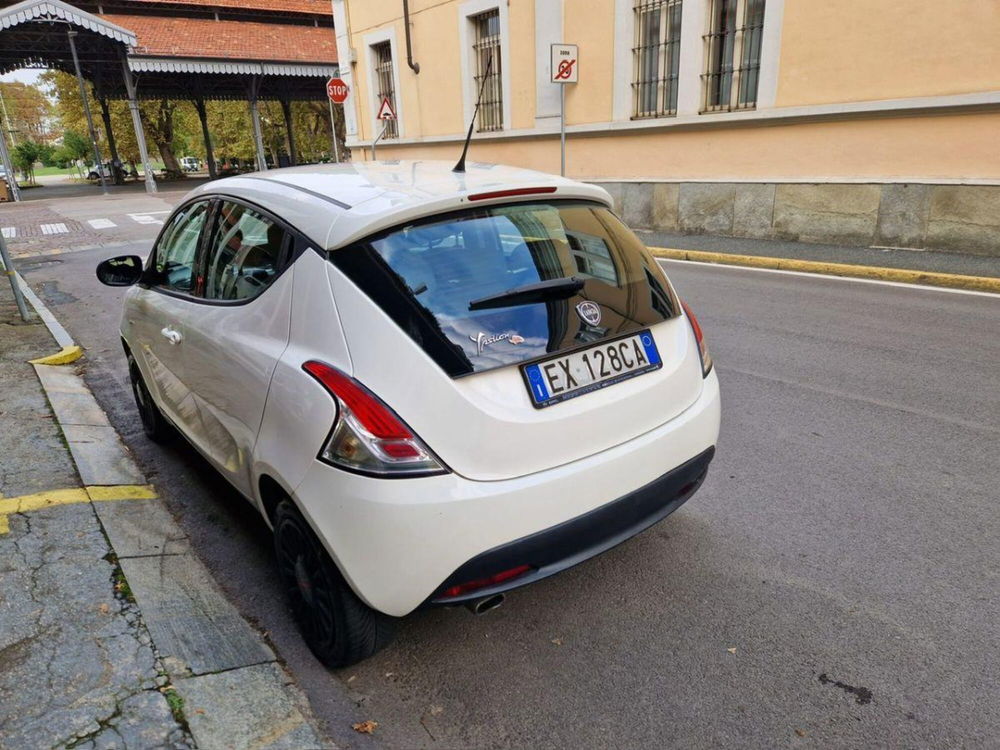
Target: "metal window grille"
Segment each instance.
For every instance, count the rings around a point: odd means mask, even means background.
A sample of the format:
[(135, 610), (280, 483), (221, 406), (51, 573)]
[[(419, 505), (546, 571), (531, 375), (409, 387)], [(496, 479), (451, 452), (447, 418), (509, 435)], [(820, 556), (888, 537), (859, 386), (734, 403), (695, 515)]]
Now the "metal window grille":
[[(502, 65), (500, 44), (501, 40), (499, 10), (495, 9), (470, 18), (475, 28), (474, 56), (475, 60), (475, 94), (483, 87), (483, 95), (477, 119), (477, 132), (496, 131), (503, 130)], [(490, 58), (492, 63), (484, 86), (483, 81)]]
[[(387, 98), (395, 113), (396, 107), (394, 89), (393, 62), (390, 41), (385, 41), (372, 46), (375, 64), (374, 68), (376, 80), (376, 107), (380, 107), (383, 97)], [(382, 125), (386, 127), (384, 139), (398, 138), (398, 126), (396, 120), (386, 120)]]
[(676, 113), (677, 100), (682, 0), (634, 0), (634, 33), (632, 86), (633, 100), (632, 119), (672, 115)]
[(765, 0), (712, 0), (708, 34), (703, 37), (706, 49), (707, 71), (702, 77), (704, 94), (702, 112), (752, 109), (756, 106)]

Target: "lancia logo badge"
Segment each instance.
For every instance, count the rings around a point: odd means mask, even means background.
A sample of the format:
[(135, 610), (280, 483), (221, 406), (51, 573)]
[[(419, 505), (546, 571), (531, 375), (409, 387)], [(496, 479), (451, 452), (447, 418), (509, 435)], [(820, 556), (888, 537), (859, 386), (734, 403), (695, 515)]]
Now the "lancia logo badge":
[(596, 326), (600, 323), (602, 315), (599, 305), (591, 301), (585, 301), (580, 303), (576, 306), (576, 310), (581, 319), (587, 324), (591, 326)]

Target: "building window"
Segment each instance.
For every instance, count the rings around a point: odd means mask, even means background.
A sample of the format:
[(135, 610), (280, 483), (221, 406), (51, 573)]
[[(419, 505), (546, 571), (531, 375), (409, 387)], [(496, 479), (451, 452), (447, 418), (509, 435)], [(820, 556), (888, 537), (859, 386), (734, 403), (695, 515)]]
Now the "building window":
[(682, 0), (634, 0), (634, 36), (632, 90), (633, 95), (632, 114), (633, 119), (671, 115), (676, 114), (677, 100), (677, 86), (679, 63)]
[[(499, 10), (494, 9), (470, 18), (475, 30), (475, 40), (473, 45), (475, 70), (475, 95), (482, 86), (483, 92), (477, 120), (477, 131), (482, 132), (503, 130), (503, 117), (502, 66), (501, 51), (501, 28)], [(489, 65), (489, 76), (485, 74)]]
[(707, 69), (704, 75), (704, 93), (703, 112), (728, 111), (755, 108), (759, 77), (761, 42), (764, 14), (765, 0), (710, 0), (709, 33), (703, 37), (706, 47)]
[[(394, 88), (394, 80), (392, 51), (390, 41), (385, 41), (371, 46), (373, 56), (376, 94), (375, 101), (376, 108), (380, 107), (383, 98), (387, 98), (394, 112), (397, 112)], [(397, 120), (385, 120), (382, 126), (386, 128), (383, 139), (398, 138), (398, 127)]]

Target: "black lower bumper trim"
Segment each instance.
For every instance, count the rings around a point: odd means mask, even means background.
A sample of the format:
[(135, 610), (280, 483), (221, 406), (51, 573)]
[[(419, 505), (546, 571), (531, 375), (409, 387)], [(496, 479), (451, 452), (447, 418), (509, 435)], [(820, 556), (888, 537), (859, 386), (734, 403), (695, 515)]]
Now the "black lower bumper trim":
[[(559, 572), (610, 549), (658, 522), (678, 508), (696, 491), (703, 481), (716, 449), (711, 447), (699, 455), (637, 490), (580, 516), (485, 552), (468, 561), (455, 571), (429, 600), (428, 604), (449, 605), (481, 598), (523, 586)], [(474, 590), (456, 597), (443, 597), (442, 592), (452, 586), (490, 576), (526, 564), (533, 569), (528, 573), (497, 585)]]

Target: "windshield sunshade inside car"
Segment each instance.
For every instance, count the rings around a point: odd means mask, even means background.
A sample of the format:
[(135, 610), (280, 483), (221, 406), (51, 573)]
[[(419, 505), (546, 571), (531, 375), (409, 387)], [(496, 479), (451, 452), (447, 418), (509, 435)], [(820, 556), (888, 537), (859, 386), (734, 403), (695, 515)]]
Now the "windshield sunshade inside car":
[(677, 315), (679, 307), (661, 271), (635, 235), (606, 207), (592, 202), (549, 201), (476, 208), (435, 217), (386, 232), (330, 254), (330, 260), (386, 312), (430, 356), (452, 377), (516, 364), (640, 330)]

